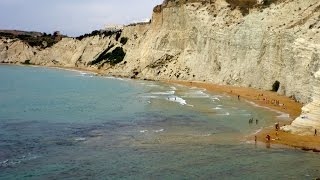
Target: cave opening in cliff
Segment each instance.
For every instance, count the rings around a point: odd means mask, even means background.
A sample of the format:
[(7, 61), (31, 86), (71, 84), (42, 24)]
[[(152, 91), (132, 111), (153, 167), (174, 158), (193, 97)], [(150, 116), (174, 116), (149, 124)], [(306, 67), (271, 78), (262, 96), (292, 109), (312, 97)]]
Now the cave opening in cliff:
[(277, 92), (278, 91), (280, 86), (280, 82), (279, 81), (275, 81), (272, 86), (272, 91)]

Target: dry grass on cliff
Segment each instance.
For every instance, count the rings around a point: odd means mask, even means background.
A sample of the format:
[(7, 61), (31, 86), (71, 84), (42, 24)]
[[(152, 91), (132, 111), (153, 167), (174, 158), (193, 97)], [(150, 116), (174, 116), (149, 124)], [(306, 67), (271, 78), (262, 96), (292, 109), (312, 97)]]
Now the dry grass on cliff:
[(271, 4), (276, 3), (283, 1), (284, 0), (264, 0), (262, 4), (258, 4), (257, 0), (226, 0), (226, 2), (230, 4), (232, 10), (233, 9), (239, 8), (243, 15), (245, 15), (249, 14), (249, 10), (256, 7), (259, 8), (265, 8), (270, 6)]

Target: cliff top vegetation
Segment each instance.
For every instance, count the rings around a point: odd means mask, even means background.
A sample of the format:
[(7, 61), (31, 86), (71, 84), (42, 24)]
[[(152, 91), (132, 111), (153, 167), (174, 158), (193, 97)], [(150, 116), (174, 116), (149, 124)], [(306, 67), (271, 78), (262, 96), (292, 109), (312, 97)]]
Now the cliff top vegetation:
[(36, 35), (33, 33), (16, 33), (9, 31), (0, 31), (0, 36), (1, 38), (12, 39), (18, 39), (26, 43), (32, 47), (36, 47), (45, 48), (53, 46), (56, 43), (60, 41), (63, 36), (59, 35), (61, 34), (54, 33), (53, 35), (44, 33), (37, 33)]
[(107, 31), (95, 30), (90, 33), (86, 33), (88, 34), (81, 35), (75, 38), (78, 40), (81, 40), (88, 37), (97, 36), (111, 36), (115, 34), (117, 34), (117, 36), (121, 35), (122, 30), (121, 32), (121, 30), (117, 31)]
[[(283, 1), (284, 0), (225, 0), (230, 6), (231, 9), (239, 9), (243, 15), (247, 15), (248, 14), (250, 9), (255, 8), (265, 8), (270, 6), (271, 4), (276, 3)], [(215, 0), (164, 0), (164, 2), (160, 5), (156, 6), (153, 10), (155, 12), (161, 12), (163, 8), (177, 6), (182, 5), (188, 3), (193, 3), (198, 2), (204, 4), (213, 4), (217, 1)]]

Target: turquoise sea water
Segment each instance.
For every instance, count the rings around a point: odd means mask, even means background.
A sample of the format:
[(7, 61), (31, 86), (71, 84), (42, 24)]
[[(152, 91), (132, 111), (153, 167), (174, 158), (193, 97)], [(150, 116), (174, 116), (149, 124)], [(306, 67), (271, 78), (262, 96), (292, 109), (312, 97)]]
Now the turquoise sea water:
[[(261, 143), (256, 144), (246, 138), (264, 127), (272, 126), (276, 120), (272, 117), (280, 115), (227, 95), (209, 93), (202, 89), (153, 82), (94, 76), (93, 74), (55, 69), (28, 67), (6, 66), (1, 65), (0, 70), (0, 179), (280, 179), (309, 179), (320, 177), (320, 169), (319, 154), (284, 147), (274, 146), (267, 148), (265, 144)], [(259, 120), (258, 124), (248, 125), (248, 120), (252, 117)]]

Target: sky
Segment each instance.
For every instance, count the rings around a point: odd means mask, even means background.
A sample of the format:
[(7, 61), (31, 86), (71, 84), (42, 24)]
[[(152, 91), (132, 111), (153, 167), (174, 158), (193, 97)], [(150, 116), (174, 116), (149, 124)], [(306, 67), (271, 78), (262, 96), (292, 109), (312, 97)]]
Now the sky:
[(163, 0), (0, 0), (0, 29), (12, 29), (30, 31), (36, 31), (49, 33), (53, 33), (53, 31), (59, 31), (63, 34), (70, 36), (76, 36), (96, 30), (104, 28), (105, 25), (110, 24), (127, 24), (140, 21), (144, 21), (151, 18), (153, 7), (158, 4), (161, 4)]

